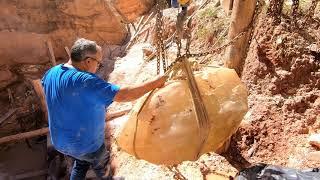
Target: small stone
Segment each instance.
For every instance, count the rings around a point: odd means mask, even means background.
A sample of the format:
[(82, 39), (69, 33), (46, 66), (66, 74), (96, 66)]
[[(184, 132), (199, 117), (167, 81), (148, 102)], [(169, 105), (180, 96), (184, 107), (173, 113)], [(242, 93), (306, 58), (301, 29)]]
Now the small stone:
[(142, 48), (144, 56), (148, 56), (152, 54), (153, 53), (153, 49), (150, 47), (144, 47)]
[(301, 134), (308, 134), (309, 133), (309, 129), (306, 127), (301, 127), (303, 128), (299, 129), (298, 133)]
[(314, 134), (310, 136), (308, 140), (310, 145), (313, 145), (319, 148), (320, 148), (320, 134)]
[(316, 161), (320, 162), (320, 151), (315, 151), (317, 152), (311, 152), (307, 155), (306, 159), (312, 161)]

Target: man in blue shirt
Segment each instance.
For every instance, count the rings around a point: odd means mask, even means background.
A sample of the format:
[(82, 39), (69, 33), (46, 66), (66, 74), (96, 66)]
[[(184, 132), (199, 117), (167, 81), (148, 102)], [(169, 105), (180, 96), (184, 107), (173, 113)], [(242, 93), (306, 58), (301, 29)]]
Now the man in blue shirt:
[(103, 179), (111, 178), (105, 175), (107, 170), (105, 165), (109, 162), (109, 153), (105, 148), (104, 142), (105, 134), (105, 117), (106, 109), (113, 101), (122, 102), (132, 101), (142, 96), (148, 92), (156, 88), (162, 87), (165, 83), (166, 77), (162, 76), (137, 86), (120, 88), (119, 86), (106, 82), (94, 74), (101, 64), (102, 58), (101, 48), (93, 41), (81, 38), (77, 40), (71, 48), (71, 59), (65, 64), (61, 64), (54, 67), (47, 71), (42, 80), (48, 108), (49, 126), (52, 144), (58, 151), (75, 159), (70, 179), (74, 180), (79, 179), (84, 179), (89, 168), (91, 166), (95, 172), (98, 178)]

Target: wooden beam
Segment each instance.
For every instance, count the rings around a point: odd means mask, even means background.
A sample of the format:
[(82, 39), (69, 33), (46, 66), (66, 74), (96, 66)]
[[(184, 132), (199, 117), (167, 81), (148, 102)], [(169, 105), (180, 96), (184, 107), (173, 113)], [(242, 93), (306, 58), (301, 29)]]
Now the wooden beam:
[[(50, 132), (49, 131), (48, 127), (47, 127), (36, 130), (22, 133), (21, 133), (14, 135), (12, 135), (0, 138), (0, 144), (16, 141), (30, 138), (38, 136), (46, 135)], [(110, 121), (115, 118), (127, 114), (131, 109), (132, 108), (128, 109), (127, 109), (119, 111), (107, 113), (106, 120), (106, 121)]]
[(42, 169), (44, 170), (39, 170), (25, 173), (16, 175), (13, 176), (13, 179), (17, 180), (31, 178), (36, 177), (43, 176), (48, 174), (48, 170), (46, 169)]
[(18, 109), (10, 109), (9, 112), (7, 112), (4, 116), (0, 118), (0, 125), (6, 120), (12, 116), (16, 111)]
[[(231, 18), (231, 22), (229, 31), (228, 36), (228, 40), (230, 41), (234, 38), (240, 33), (247, 29), (250, 24), (251, 24), (253, 17), (256, 5), (256, 0), (234, 0), (233, 8)], [(238, 73), (240, 73), (241, 65), (243, 64), (245, 55), (246, 55), (247, 46), (249, 46), (248, 41), (248, 35), (250, 34), (251, 30), (252, 29), (249, 29), (246, 34), (246, 35), (240, 38), (233, 44), (229, 46), (226, 50), (225, 56), (224, 59), (224, 63), (226, 67), (235, 69)]]
[(137, 29), (136, 27), (134, 35), (135, 36), (140, 28), (141, 25), (146, 16), (142, 16), (139, 21), (137, 25)]
[(130, 23), (132, 26), (135, 32), (137, 31), (137, 29), (135, 25), (133, 24), (135, 23)]
[(48, 41), (47, 39), (47, 44), (50, 56), (50, 59), (53, 65), (55, 66), (57, 64), (56, 61), (53, 49), (52, 44), (50, 38)]
[(38, 80), (31, 80), (31, 83), (36, 93), (40, 100), (41, 109), (44, 114), (44, 118), (47, 122), (48, 117), (47, 112), (47, 107), (46, 103), (45, 96), (42, 85), (41, 86), (41, 82), (40, 79), (36, 79)]
[(153, 17), (155, 17), (156, 13), (152, 12), (148, 17), (145, 22), (141, 25), (141, 28), (139, 25), (139, 28), (135, 33), (131, 40), (128, 43), (126, 49), (126, 51), (131, 48), (131, 47), (135, 42), (138, 37), (146, 31), (141, 32), (146, 25), (150, 22)]
[(1, 144), (14, 141), (26, 139), (38, 136), (45, 135), (49, 132), (49, 130), (46, 126), (46, 128), (42, 128), (37, 130), (21, 133), (14, 135), (4, 137), (0, 138), (0, 144)]
[(71, 54), (68, 48), (68, 47), (65, 46), (64, 48), (69, 58), (71, 58)]

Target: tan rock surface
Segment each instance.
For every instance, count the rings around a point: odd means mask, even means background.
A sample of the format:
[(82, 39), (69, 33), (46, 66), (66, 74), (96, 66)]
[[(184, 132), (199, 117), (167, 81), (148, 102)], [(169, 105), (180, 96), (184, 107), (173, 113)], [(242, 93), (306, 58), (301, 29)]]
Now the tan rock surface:
[[(195, 75), (198, 86), (208, 113), (209, 121), (209, 134), (202, 148), (201, 148), (201, 140), (196, 115), (187, 81), (183, 80), (177, 80), (163, 88), (154, 91), (148, 100), (144, 102), (146, 97), (142, 98), (134, 107), (131, 113), (130, 118), (125, 125), (118, 139), (119, 146), (127, 152), (140, 158), (156, 164), (163, 164), (168, 165), (177, 164), (187, 160), (193, 161), (198, 159), (198, 153), (201, 155), (205, 153), (217, 150), (237, 129), (243, 117), (247, 110), (247, 92), (245, 87), (241, 82), (234, 70), (223, 68), (209, 68), (204, 71)], [(145, 104), (139, 113), (138, 113), (143, 103)]]

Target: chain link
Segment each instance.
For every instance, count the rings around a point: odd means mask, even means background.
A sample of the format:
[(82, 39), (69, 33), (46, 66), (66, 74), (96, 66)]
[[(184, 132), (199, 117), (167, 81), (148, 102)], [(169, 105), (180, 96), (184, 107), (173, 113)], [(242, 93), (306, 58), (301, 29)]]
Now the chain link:
[(296, 20), (298, 14), (299, 8), (299, 0), (292, 0), (292, 4), (293, 2), (292, 7), (292, 15), (291, 13), (293, 20)]
[[(206, 56), (210, 54), (214, 54), (221, 53), (224, 49), (233, 44), (239, 39), (244, 36), (250, 31), (250, 33), (248, 36), (248, 45), (246, 51), (246, 56), (249, 50), (250, 45), (254, 34), (254, 28), (256, 25), (257, 19), (262, 9), (262, 3), (258, 0), (255, 9), (251, 23), (241, 32), (231, 40), (227, 43), (219, 47), (207, 52), (195, 53), (190, 53), (191, 35), (191, 18), (188, 22), (188, 25), (186, 29), (187, 34), (186, 53), (183, 55), (181, 55), (181, 49), (182, 47), (181, 42), (181, 38), (176, 38), (176, 41), (178, 49), (177, 55), (177, 59), (173, 62), (167, 67), (165, 65), (165, 61), (163, 61), (164, 66), (164, 70), (167, 71), (182, 60), (182, 58), (199, 57)], [(273, 22), (277, 24), (281, 23), (281, 18), (284, 0), (271, 0), (270, 5), (268, 9), (267, 14), (273, 16)], [(157, 16), (157, 35), (158, 39), (157, 44), (158, 44), (157, 49), (158, 53), (157, 54), (157, 64), (158, 74), (160, 71), (160, 55), (164, 58), (165, 50), (163, 45), (162, 30), (161, 25), (162, 27), (162, 16)], [(307, 17), (311, 19), (314, 14), (316, 7), (320, 0), (312, 0)], [(299, 0), (293, 0), (292, 9), (292, 16), (295, 20), (299, 12)], [(209, 60), (201, 62), (205, 63)], [(157, 12), (160, 14), (160, 10)], [(182, 26), (183, 28), (183, 23)]]
[(248, 37), (248, 41), (245, 53), (244, 59), (246, 58), (250, 48), (250, 45), (252, 41), (254, 34), (254, 29), (257, 23), (257, 21), (258, 17), (262, 10), (263, 3), (260, 2), (260, 0), (257, 0), (256, 5), (253, 16), (252, 20), (250, 25), (252, 26), (247, 30), (251, 32), (250, 33)]
[(156, 5), (156, 14), (157, 12), (156, 19), (156, 46), (157, 51), (156, 55), (157, 59), (157, 74), (160, 74), (160, 62), (162, 59), (163, 68), (164, 73), (167, 70), (166, 55), (165, 51), (163, 33), (164, 35), (163, 24), (163, 18), (162, 20), (163, 14), (161, 8), (167, 7), (165, 6), (166, 2), (159, 0)]
[(190, 52), (191, 38), (191, 33), (192, 29), (191, 26), (192, 18), (190, 18), (187, 24), (186, 32), (187, 36), (186, 49), (186, 55), (189, 56)]
[[(226, 48), (231, 45), (232, 45), (239, 39), (244, 36), (250, 31), (250, 33), (248, 36), (248, 45), (246, 49), (246, 55), (248, 51), (250, 46), (254, 31), (254, 28), (256, 24), (258, 16), (260, 13), (262, 9), (262, 3), (258, 0), (255, 7), (252, 20), (248, 26), (241, 32), (230, 41), (222, 46), (211, 51), (197, 54), (191, 54), (187, 57), (198, 57), (205, 56), (211, 54), (216, 54), (221, 52)], [(205, 64), (210, 60), (208, 59), (204, 61), (202, 61), (202, 64)]]
[(318, 4), (320, 0), (312, 0), (311, 5), (309, 8), (308, 13), (306, 17), (306, 21), (308, 21), (314, 16), (315, 10), (317, 6), (317, 4)]
[(281, 18), (283, 6), (284, 0), (271, 0), (270, 3), (270, 5), (268, 9), (268, 15), (272, 16), (274, 18), (273, 21), (274, 24), (279, 24), (281, 22)]

